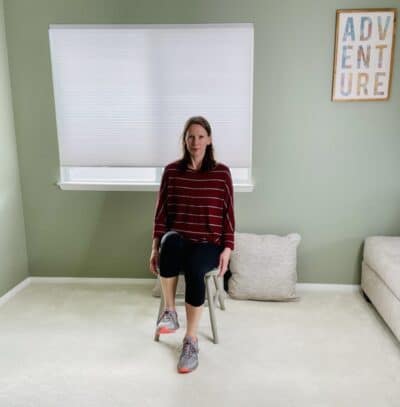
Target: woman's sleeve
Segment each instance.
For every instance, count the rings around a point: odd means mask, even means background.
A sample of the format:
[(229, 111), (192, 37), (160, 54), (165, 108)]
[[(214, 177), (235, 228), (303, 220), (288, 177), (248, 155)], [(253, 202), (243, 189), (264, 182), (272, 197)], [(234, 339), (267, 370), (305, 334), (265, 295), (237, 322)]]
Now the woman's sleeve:
[(229, 170), (226, 180), (225, 185), (226, 189), (224, 205), (225, 209), (224, 213), (223, 226), (223, 242), (224, 246), (234, 250), (234, 236), (235, 226), (234, 205), (234, 201), (233, 184), (231, 175)]
[(167, 174), (167, 170), (164, 170), (158, 195), (154, 219), (153, 234), (153, 238), (160, 238), (166, 233), (167, 229), (167, 200), (168, 190), (167, 185), (168, 179)]

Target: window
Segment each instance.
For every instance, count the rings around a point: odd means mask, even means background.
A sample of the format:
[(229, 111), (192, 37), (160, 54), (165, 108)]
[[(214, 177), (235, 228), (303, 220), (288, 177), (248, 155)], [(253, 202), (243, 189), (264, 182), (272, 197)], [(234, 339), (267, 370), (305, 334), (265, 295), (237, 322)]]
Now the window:
[(253, 24), (196, 24), (191, 25), (113, 25), (108, 26), (88, 25), (50, 25), (49, 32), (60, 163), (60, 186), (64, 189), (132, 189), (147, 190), (158, 189), (163, 167), (180, 156), (180, 136), (184, 123), (189, 116), (204, 115), (211, 123), (217, 158), (231, 168), (236, 190), (251, 190), (253, 47)]

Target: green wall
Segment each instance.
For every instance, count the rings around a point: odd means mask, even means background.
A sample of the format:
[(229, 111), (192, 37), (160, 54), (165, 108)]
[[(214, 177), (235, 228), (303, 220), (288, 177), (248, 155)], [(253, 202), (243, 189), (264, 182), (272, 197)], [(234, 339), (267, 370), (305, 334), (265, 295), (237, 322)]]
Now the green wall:
[(303, 238), (299, 251), (299, 281), (319, 283), (359, 283), (362, 245), (365, 236), (379, 234), (400, 234), (400, 186), (396, 174), (400, 173), (399, 41), (396, 46), (391, 99), (386, 102), (334, 103), (330, 101), (335, 21), (335, 12), (337, 8), (399, 7), (399, 0), (298, 1), (248, 0), (168, 0), (70, 0), (5, 0), (5, 13), (18, 149), (26, 226), (30, 275), (38, 276), (152, 277), (147, 270), (156, 192), (138, 192), (62, 191), (55, 186), (59, 171), (57, 142), (47, 25), (59, 23), (185, 23), (254, 22), (255, 29), (253, 169), (256, 186), (253, 193), (236, 193), (235, 202), (238, 231), (282, 234), (297, 231)]
[(28, 268), (24, 222), (16, 145), (13, 117), (9, 70), (7, 56), (7, 50), (5, 30), (3, 0), (0, 0), (0, 297), (28, 276)]

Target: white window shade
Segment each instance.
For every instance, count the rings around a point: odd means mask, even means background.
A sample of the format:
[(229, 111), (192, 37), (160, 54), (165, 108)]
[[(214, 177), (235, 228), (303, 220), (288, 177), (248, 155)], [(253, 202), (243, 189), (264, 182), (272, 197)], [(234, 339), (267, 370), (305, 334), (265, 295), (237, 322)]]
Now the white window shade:
[(253, 61), (253, 24), (200, 24), (195, 25), (119, 25), (101, 26), (51, 25), (49, 30), (60, 161), (61, 167), (162, 167), (181, 156), (180, 137), (184, 123), (189, 116), (202, 115), (211, 122), (217, 159), (234, 168), (251, 168)]

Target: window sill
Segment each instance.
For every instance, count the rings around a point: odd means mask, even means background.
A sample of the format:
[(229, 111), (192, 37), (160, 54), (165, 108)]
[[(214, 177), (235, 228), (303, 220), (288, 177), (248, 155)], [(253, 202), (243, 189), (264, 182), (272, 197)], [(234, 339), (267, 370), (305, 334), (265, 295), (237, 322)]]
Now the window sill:
[[(72, 182), (60, 181), (55, 184), (62, 190), (79, 190), (102, 191), (159, 191), (159, 183), (150, 183), (152, 182), (144, 183), (120, 182)], [(234, 192), (252, 192), (254, 189), (254, 183), (241, 183), (239, 184), (234, 184)]]

